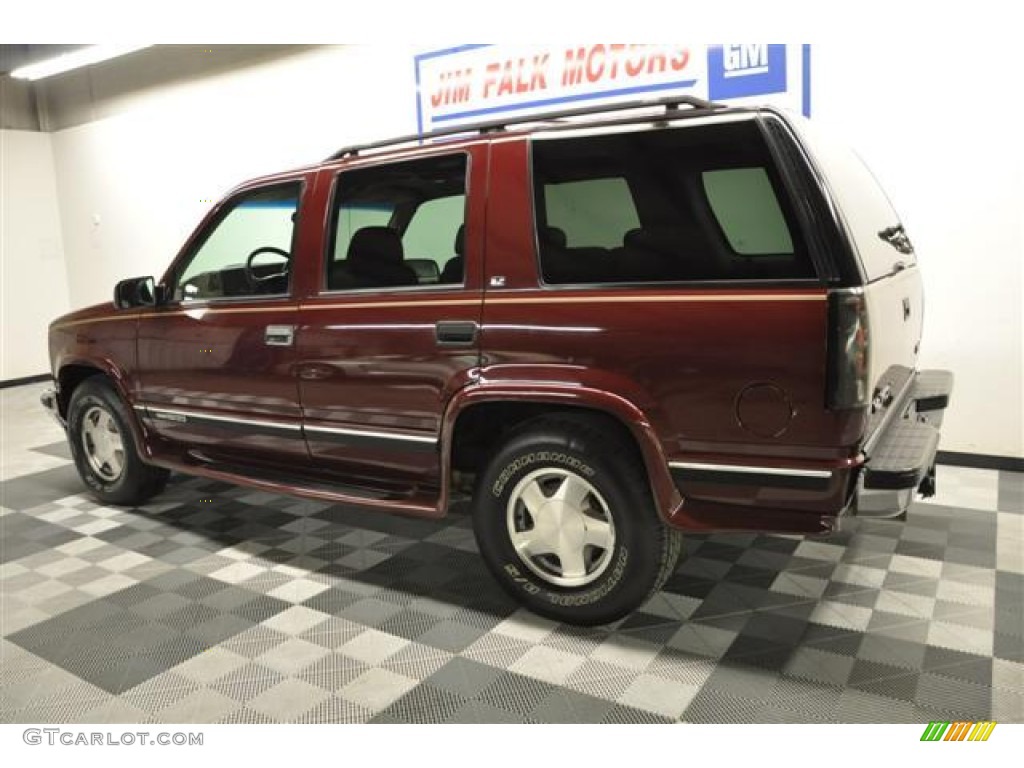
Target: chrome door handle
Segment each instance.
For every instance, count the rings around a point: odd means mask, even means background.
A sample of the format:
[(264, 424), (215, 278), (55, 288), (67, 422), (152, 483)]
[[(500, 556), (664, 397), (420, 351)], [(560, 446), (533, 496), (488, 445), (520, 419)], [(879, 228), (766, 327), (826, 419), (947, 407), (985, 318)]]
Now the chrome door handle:
[(468, 346), (474, 344), (476, 340), (479, 326), (475, 321), (465, 321), (443, 320), (437, 322), (435, 326), (435, 332), (437, 343), (441, 346)]
[(266, 345), (271, 346), (291, 346), (294, 341), (294, 336), (295, 326), (289, 325), (268, 325), (265, 330), (264, 340)]

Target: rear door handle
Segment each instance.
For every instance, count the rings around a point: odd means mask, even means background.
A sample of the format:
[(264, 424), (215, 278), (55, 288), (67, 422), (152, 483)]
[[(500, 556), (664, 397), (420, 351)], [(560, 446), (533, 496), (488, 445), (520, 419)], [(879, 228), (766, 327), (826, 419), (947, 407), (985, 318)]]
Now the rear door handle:
[(291, 346), (294, 341), (294, 336), (295, 326), (289, 325), (268, 325), (265, 330), (264, 340), (266, 345), (271, 346)]
[(436, 339), (440, 346), (467, 346), (475, 343), (479, 327), (475, 321), (462, 321), (446, 320), (437, 322), (435, 326)]

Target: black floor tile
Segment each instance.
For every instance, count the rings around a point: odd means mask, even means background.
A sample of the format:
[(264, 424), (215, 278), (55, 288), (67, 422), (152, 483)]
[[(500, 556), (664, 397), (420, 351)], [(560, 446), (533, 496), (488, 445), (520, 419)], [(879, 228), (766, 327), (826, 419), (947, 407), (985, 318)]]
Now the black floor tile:
[[(88, 500), (70, 463), (63, 467), (3, 482), (4, 505), (16, 511), (0, 518), (0, 561), (11, 564), (3, 581), (5, 608), (24, 626), (4, 633), (12, 659), (0, 659), (0, 684), (26, 675), (38, 689), (36, 720), (72, 711), (79, 698), (59, 699), (71, 679), (89, 694), (88, 710), (119, 698), (154, 708), (203, 688), (222, 707), (213, 718), (231, 722), (271, 722), (257, 697), (312, 686), (309, 706), (287, 717), (305, 722), (461, 722), (668, 723), (676, 719), (637, 704), (641, 684), (665, 690), (693, 685), (697, 692), (680, 719), (689, 722), (924, 722), (934, 718), (983, 719), (1020, 709), (1020, 693), (993, 687), (993, 658), (1024, 663), (1024, 575), (996, 570), (996, 541), (1006, 539), (994, 510), (915, 505), (906, 522), (853, 519), (847, 532), (818, 539), (747, 534), (687, 535), (685, 558), (657, 601), (612, 627), (580, 629), (555, 625), (526, 613), (498, 587), (471, 546), (473, 528), (464, 503), (442, 522), (400, 518), (266, 494), (175, 475), (167, 492), (145, 508), (114, 511)], [(938, 620), (945, 643), (962, 626), (965, 643), (992, 634), (993, 657), (928, 645)], [(880, 598), (936, 598), (930, 621), (876, 609)], [(999, 474), (998, 509), (1013, 512), (1024, 495), (1024, 475)], [(839, 581), (837, 567), (850, 564), (885, 570), (881, 588)], [(942, 563), (941, 575), (928, 577), (896, 570), (895, 554)], [(565, 682), (562, 686), (511, 671), (520, 659), (523, 667)], [(96, 599), (105, 579), (137, 583)], [(63, 459), (67, 444), (58, 443), (36, 451)], [(786, 594), (796, 583), (806, 583), (810, 595)], [(364, 704), (368, 695), (388, 701), (375, 709)], [(117, 555), (144, 554), (117, 567)], [(91, 537), (71, 530), (93, 523)], [(986, 586), (995, 583), (995, 605)]]

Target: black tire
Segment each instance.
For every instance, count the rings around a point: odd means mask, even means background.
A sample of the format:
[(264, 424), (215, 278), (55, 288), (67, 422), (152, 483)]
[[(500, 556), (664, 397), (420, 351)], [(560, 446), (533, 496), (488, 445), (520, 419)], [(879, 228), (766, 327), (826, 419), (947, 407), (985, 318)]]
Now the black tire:
[[(165, 469), (148, 465), (142, 461), (130, 424), (128, 409), (110, 383), (102, 376), (94, 376), (83, 381), (73, 391), (69, 405), (67, 422), (69, 443), (77, 471), (96, 499), (104, 504), (125, 505), (139, 505), (161, 492), (167, 484), (169, 472)], [(116, 473), (109, 463), (99, 467), (101, 459), (90, 459), (93, 443), (86, 433), (98, 428), (96, 421), (105, 419), (107, 414), (116, 430), (115, 436), (121, 440), (120, 471)], [(91, 427), (86, 427), (86, 418), (90, 419)]]
[[(540, 615), (566, 623), (587, 626), (610, 623), (624, 617), (645, 603), (673, 573), (681, 550), (682, 534), (662, 523), (652, 498), (646, 474), (635, 448), (618, 435), (583, 417), (545, 417), (529, 422), (509, 436), (479, 476), (473, 499), (474, 530), (481, 554), (499, 584), (518, 601)], [(554, 530), (570, 555), (575, 547), (582, 552), (574, 570), (568, 569), (560, 556), (544, 553), (532, 555), (525, 541), (532, 537), (549, 541)], [(577, 507), (583, 513), (540, 511), (535, 520), (527, 506), (549, 511), (551, 500), (562, 493), (562, 483), (574, 483), (583, 499)], [(588, 542), (595, 519), (596, 537), (607, 541), (609, 546), (596, 546)], [(546, 498), (531, 495), (528, 503), (524, 498), (535, 483)], [(515, 534), (526, 554), (521, 556), (512, 542)], [(537, 549), (547, 548), (543, 540)]]

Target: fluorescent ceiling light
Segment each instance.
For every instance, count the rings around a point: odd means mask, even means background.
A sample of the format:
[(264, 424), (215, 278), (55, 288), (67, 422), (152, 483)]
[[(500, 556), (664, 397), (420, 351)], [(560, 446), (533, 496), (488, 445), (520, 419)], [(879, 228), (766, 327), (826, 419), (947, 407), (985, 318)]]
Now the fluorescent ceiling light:
[(13, 78), (32, 80), (37, 80), (101, 62), (139, 50), (150, 47), (150, 45), (125, 45), (94, 45), (33, 64), (20, 67), (9, 74)]

